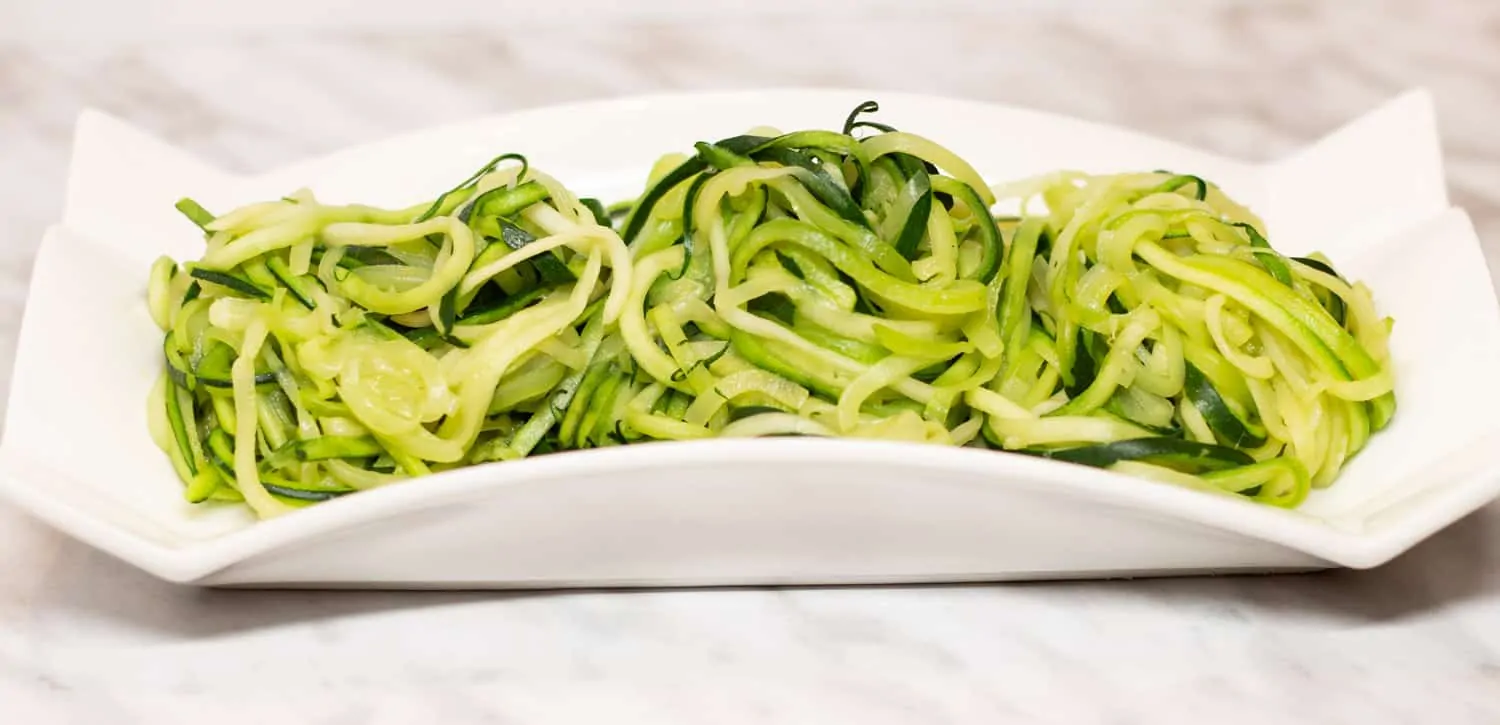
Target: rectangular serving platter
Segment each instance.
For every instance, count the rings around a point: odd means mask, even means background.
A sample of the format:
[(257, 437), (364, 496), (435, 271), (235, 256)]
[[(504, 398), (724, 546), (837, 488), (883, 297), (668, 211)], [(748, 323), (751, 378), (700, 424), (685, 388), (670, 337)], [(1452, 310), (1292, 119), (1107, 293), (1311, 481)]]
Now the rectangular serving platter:
[[(1500, 314), (1479, 241), (1464, 213), (1448, 204), (1431, 101), (1422, 91), (1402, 95), (1298, 153), (1265, 165), (1236, 161), (1117, 128), (1005, 106), (889, 92), (795, 89), (625, 98), (518, 112), (427, 130), (253, 175), (225, 174), (102, 112), (86, 112), (79, 121), (64, 216), (41, 242), (22, 328), (0, 455), (0, 493), (70, 535), (167, 580), (206, 585), (456, 588), (881, 583), (1124, 576), (1376, 566), (1500, 495), (1500, 379)], [(1263, 216), (1276, 246), (1290, 253), (1321, 251), (1374, 290), (1380, 311), (1398, 320), (1391, 340), (1401, 410), (1334, 484), (1293, 512), (1052, 461), (988, 451), (853, 440), (779, 439), (646, 444), (471, 467), (340, 499), (259, 523), (241, 507), (188, 505), (169, 463), (147, 435), (144, 400), (160, 369), (160, 337), (143, 303), (147, 268), (159, 254), (196, 259), (202, 241), (172, 207), (185, 194), (219, 210), (309, 187), (323, 200), (400, 206), (431, 197), (497, 153), (516, 150), (581, 193), (614, 200), (636, 194), (657, 155), (759, 126), (834, 128), (859, 101), (879, 99), (882, 120), (947, 144), (993, 183), (1063, 168), (1097, 172), (1168, 168), (1207, 177)]]

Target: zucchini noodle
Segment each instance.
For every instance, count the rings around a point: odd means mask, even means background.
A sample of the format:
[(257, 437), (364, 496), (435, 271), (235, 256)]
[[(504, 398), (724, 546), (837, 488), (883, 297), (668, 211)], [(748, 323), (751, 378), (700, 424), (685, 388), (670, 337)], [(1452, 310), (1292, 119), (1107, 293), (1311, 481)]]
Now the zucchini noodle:
[(507, 153), (435, 199), (401, 209), (320, 203), (307, 189), (215, 216), (187, 198), (177, 208), (203, 231), (206, 246), (198, 262), (158, 259), (149, 272), (146, 306), (163, 333), (165, 372), (149, 395), (151, 436), (167, 454), (191, 502), (242, 502), (260, 517), (454, 467), (584, 448), (713, 437), (846, 436), (1014, 451), (1291, 508), (1330, 482), (1395, 412), (1389, 331), (1365, 285), (1345, 280), (1324, 257), (1288, 258), (1272, 249), (1262, 221), (1203, 178), (1160, 171), (1098, 175), (1067, 171), (991, 186), (961, 156), (931, 140), (859, 117), (879, 108), (872, 101), (857, 108), (840, 132), (757, 130), (661, 157), (638, 199), (606, 208)]

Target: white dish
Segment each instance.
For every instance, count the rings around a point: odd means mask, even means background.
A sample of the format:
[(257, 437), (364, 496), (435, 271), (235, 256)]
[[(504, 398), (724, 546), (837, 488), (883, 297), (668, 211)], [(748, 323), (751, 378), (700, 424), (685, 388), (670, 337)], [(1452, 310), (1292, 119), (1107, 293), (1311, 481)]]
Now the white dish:
[[(1422, 92), (1404, 95), (1299, 154), (1266, 166), (1242, 163), (1097, 124), (980, 103), (880, 92), (795, 90), (630, 98), (523, 112), (429, 130), (245, 178), (218, 172), (99, 112), (81, 117), (64, 219), (49, 231), (37, 257), (0, 454), (0, 488), (18, 504), (70, 534), (168, 580), (203, 584), (450, 588), (956, 581), (1375, 566), (1500, 494), (1500, 381), (1500, 314), (1478, 241), (1465, 215), (1447, 204), (1430, 99)], [(216, 210), (310, 186), (324, 199), (396, 205), (430, 197), (500, 151), (516, 150), (580, 191), (611, 199), (634, 194), (657, 154), (764, 124), (793, 128), (836, 126), (851, 107), (870, 97), (882, 101), (881, 120), (935, 138), (965, 156), (993, 182), (1058, 168), (1104, 171), (1167, 168), (1205, 175), (1264, 215), (1276, 246), (1291, 252), (1325, 251), (1349, 275), (1369, 283), (1381, 310), (1397, 319), (1392, 342), (1401, 411), (1330, 489), (1316, 492), (1299, 511), (1285, 511), (1067, 464), (995, 452), (842, 440), (731, 440), (625, 447), (480, 466), (348, 497), (259, 524), (239, 507), (193, 507), (146, 429), (144, 400), (161, 364), (159, 338), (142, 301), (147, 267), (161, 252), (196, 259), (200, 240), (171, 204), (189, 193)]]

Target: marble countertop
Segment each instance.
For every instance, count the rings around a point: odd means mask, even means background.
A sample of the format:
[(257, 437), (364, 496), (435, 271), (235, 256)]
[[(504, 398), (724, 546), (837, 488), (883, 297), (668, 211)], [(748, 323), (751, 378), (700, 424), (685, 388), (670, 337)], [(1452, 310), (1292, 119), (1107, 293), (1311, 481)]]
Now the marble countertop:
[[(523, 722), (780, 723), (1126, 723), (1145, 722), (1500, 723), (1500, 508), (1491, 506), (1379, 570), (1284, 576), (940, 587), (542, 593), (411, 593), (194, 590), (162, 584), (0, 505), (0, 723), (519, 723)], [(0, 40), (0, 381), (7, 378), (33, 251), (44, 227), (58, 215), (72, 122), (81, 107), (99, 106), (228, 167), (249, 171), (454, 118), (554, 102), (654, 90), (831, 84), (919, 90), (1032, 106), (1120, 124), (1245, 158), (1268, 158), (1306, 143), (1406, 87), (1427, 86), (1437, 97), (1453, 198), (1472, 212), (1483, 239), (1500, 242), (1500, 5), (1482, 0), (1423, 3), (1386, 0), (1361, 3), (1070, 3), (1059, 9), (1028, 3), (1007, 12), (937, 10), (888, 16), (847, 10), (742, 17), (718, 25), (666, 15), (512, 25), (482, 20), (457, 29), (354, 27), (230, 30), (73, 44)]]

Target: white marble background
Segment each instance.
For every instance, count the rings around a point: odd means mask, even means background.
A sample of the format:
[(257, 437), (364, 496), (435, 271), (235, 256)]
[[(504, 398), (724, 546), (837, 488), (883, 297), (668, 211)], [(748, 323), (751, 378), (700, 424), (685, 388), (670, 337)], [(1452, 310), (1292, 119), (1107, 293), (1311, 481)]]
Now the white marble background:
[[(1141, 723), (1500, 723), (1500, 509), (1491, 506), (1379, 571), (1273, 577), (913, 588), (487, 594), (194, 591), (161, 584), (0, 506), (0, 723), (473, 723), (590, 722), (715, 723)], [(1424, 84), (1437, 94), (1453, 198), (1470, 210), (1491, 246), (1500, 241), (1500, 6), (1490, 0), (1333, 2), (799, 3), (614, 3), (580, 0), (563, 5), (437, 0), (420, 3), (284, 0), (219, 4), (158, 0), (4, 0), (0, 9), (0, 377), (6, 379), (36, 240), (59, 210), (71, 124), (81, 107), (100, 106), (228, 167), (252, 170), (449, 119), (560, 101), (653, 90), (793, 85), (845, 85), (928, 91), (1028, 105), (1129, 126), (1246, 158), (1268, 158), (1311, 140), (1403, 88)]]

